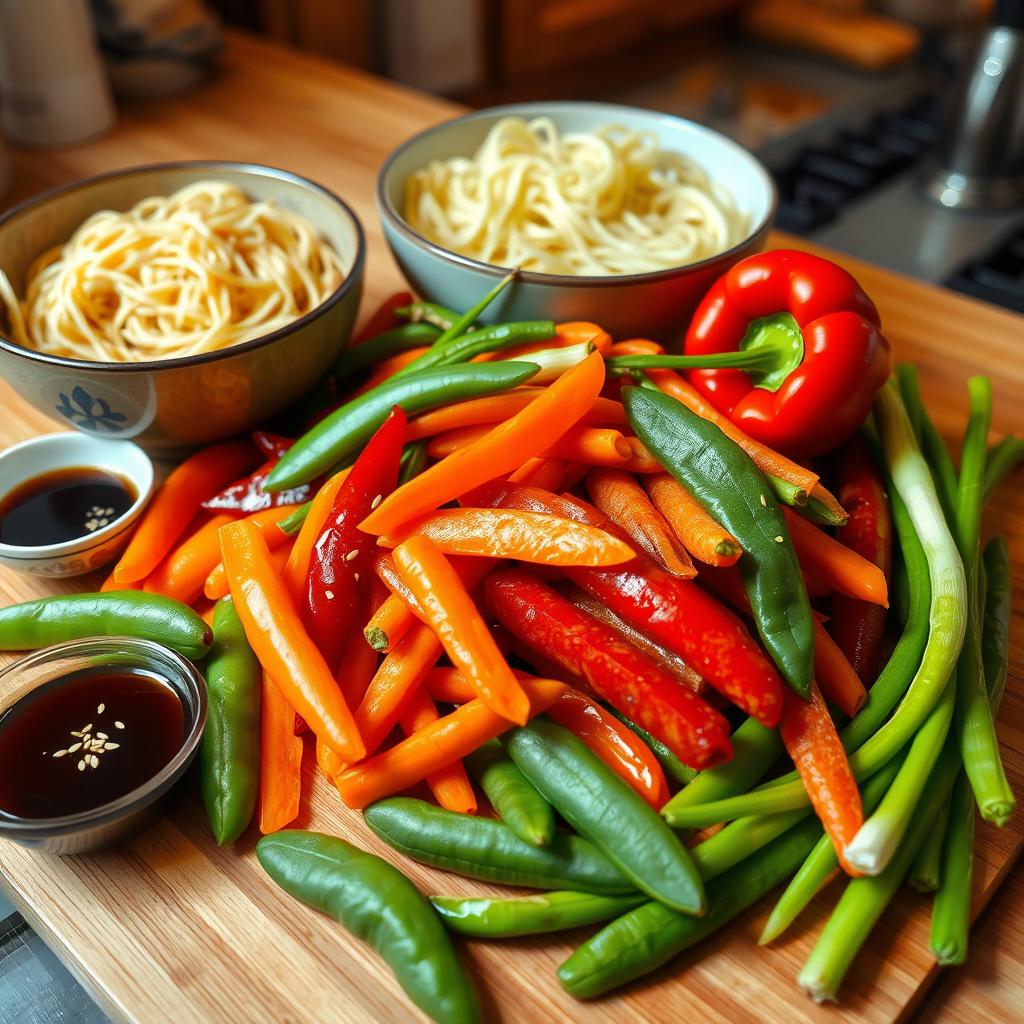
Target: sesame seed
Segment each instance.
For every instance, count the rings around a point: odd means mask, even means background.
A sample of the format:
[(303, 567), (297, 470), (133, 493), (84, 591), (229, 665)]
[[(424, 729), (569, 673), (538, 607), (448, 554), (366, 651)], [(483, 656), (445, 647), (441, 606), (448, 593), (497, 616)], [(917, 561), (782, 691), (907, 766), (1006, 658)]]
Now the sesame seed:
[(766, 497), (762, 492), (760, 495), (760, 502), (763, 507), (767, 507)]
[(353, 549), (345, 556), (347, 561), (351, 561), (358, 557), (359, 553), (359, 549)]
[(83, 732), (79, 735), (91, 732), (93, 725), (91, 722), (83, 727), (82, 731)]
[(80, 749), (83, 745), (82, 742), (76, 742), (67, 748), (67, 753), (73, 753)]
[(325, 590), (325, 596), (327, 600), (334, 600), (334, 593), (330, 590)]
[(63, 757), (67, 755), (69, 751), (65, 749), (61, 749), (54, 752), (52, 756), (55, 758)]
[(124, 723), (119, 720), (115, 720), (114, 724), (117, 729), (124, 729), (125, 727)]
[(77, 737), (82, 737), (83, 733), (80, 731), (76, 731), (72, 730), (70, 735)]
[(376, 509), (381, 502), (383, 497), (380, 493), (374, 497), (370, 507), (372, 510)]
[(94, 754), (91, 754), (89, 760), (90, 766), (94, 769), (98, 767), (99, 763), (98, 757)]
[(784, 543), (784, 539), (782, 535), (777, 535), (774, 539), (775, 542), (780, 544)]
[(360, 577), (358, 572), (357, 572), (353, 574), (353, 577), (355, 582), (359, 582)]
[(96, 734), (97, 738), (101, 740), (105, 740), (108, 738), (108, 734), (104, 732), (97, 732)]
[(120, 744), (109, 741), (105, 743), (103, 750), (107, 751), (119, 749)]
[(77, 769), (80, 771), (85, 771), (86, 763), (84, 759), (78, 760)]
[(102, 714), (105, 710), (105, 703), (100, 703), (97, 707), (97, 713), (98, 715)]

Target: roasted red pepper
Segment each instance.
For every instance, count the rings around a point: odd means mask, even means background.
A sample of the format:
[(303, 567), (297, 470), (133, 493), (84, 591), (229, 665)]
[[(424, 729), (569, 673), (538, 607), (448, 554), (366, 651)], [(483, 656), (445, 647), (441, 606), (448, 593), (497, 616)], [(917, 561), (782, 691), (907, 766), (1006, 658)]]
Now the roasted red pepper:
[(248, 514), (265, 508), (304, 504), (312, 495), (315, 483), (270, 493), (263, 488), (270, 473), (280, 459), (294, 442), (289, 438), (263, 431), (254, 431), (250, 436), (257, 449), (267, 457), (265, 462), (249, 475), (227, 486), (216, 495), (202, 503), (202, 507), (209, 510), (236, 511)]
[[(770, 728), (778, 723), (782, 708), (782, 682), (777, 670), (738, 618), (714, 598), (692, 582), (672, 576), (642, 553), (630, 562), (605, 569), (565, 569), (566, 576), (628, 624), (679, 657), (732, 702)], [(598, 510), (579, 499), (556, 496), (542, 490), (495, 483), (472, 492), (472, 503), (494, 504), (531, 511), (541, 511), (583, 521), (613, 532), (618, 529)]]
[[(892, 560), (892, 522), (885, 484), (866, 443), (861, 437), (854, 437), (837, 454), (837, 497), (849, 514), (847, 525), (837, 529), (836, 536), (843, 544), (881, 568), (889, 584)], [(885, 607), (836, 593), (832, 599), (829, 631), (865, 685), (871, 685), (877, 672), (885, 633), (887, 612)]]
[(731, 757), (728, 722), (722, 715), (608, 627), (579, 610), (549, 586), (522, 569), (497, 570), (485, 582), (485, 596), (490, 611), (507, 630), (531, 648), (556, 661), (583, 680), (595, 696), (610, 703), (667, 745), (685, 763), (698, 771)]
[(339, 668), (349, 640), (366, 619), (358, 615), (368, 604), (369, 587), (375, 549), (372, 538), (357, 529), (358, 524), (396, 487), (407, 419), (402, 409), (396, 406), (362, 451), (339, 490), (325, 525), (314, 546), (307, 575), (303, 620), (312, 638), (334, 672)]
[(737, 263), (710, 288), (694, 315), (685, 340), (686, 357), (704, 357), (731, 352), (713, 368), (689, 370), (690, 381), (723, 413), (753, 438), (789, 455), (808, 456), (831, 450), (851, 436), (865, 418), (890, 371), (890, 346), (881, 332), (877, 309), (849, 272), (818, 256), (794, 250), (773, 250), (754, 255)]

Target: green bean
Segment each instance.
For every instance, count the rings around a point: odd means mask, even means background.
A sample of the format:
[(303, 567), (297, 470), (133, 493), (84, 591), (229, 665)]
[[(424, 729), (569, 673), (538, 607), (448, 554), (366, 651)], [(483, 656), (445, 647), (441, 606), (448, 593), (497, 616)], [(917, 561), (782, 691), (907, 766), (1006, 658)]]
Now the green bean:
[(54, 595), (0, 608), (0, 650), (31, 650), (71, 640), (100, 636), (126, 636), (163, 643), (189, 659), (198, 660), (205, 656), (213, 639), (212, 629), (191, 609), (165, 596), (138, 591), (113, 591), (109, 592)]
[(398, 354), (419, 347), (432, 345), (439, 337), (441, 332), (433, 325), (426, 323), (409, 323), (390, 329), (361, 344), (345, 349), (328, 372), (328, 376), (336, 378), (348, 376)]
[(434, 367), (405, 377), (392, 378), (375, 388), (352, 399), (328, 415), (297, 440), (272, 471), (266, 483), (266, 490), (274, 491), (296, 486), (310, 481), (362, 446), (386, 418), (393, 406), (399, 405), (409, 414), (469, 398), (509, 390), (525, 382), (537, 372), (537, 367), (527, 362), (491, 362), (493, 363)]
[(428, 458), (426, 441), (415, 441), (407, 444), (403, 450), (399, 466), (398, 487), (419, 475), (426, 467)]
[(969, 781), (962, 770), (957, 777), (949, 803), (949, 826), (945, 835), (941, 872), (941, 883), (933, 901), (930, 945), (940, 965), (962, 964), (966, 959), (970, 921), (971, 886), (975, 822), (975, 804)]
[(372, 831), (391, 846), (415, 860), (481, 880), (542, 889), (565, 889), (612, 895), (632, 893), (634, 886), (593, 844), (578, 836), (557, 832), (550, 843), (541, 849), (524, 842), (500, 821), (451, 812), (415, 799), (398, 797), (380, 801), (366, 809), (363, 816)]
[(1006, 437), (989, 449), (985, 470), (983, 485), (983, 501), (987, 501), (991, 495), (1007, 476), (1013, 472), (1024, 460), (1024, 440), (1016, 437)]
[(482, 1019), (475, 991), (435, 911), (407, 878), (388, 863), (337, 838), (317, 833), (287, 830), (263, 837), (255, 848), (260, 863), (274, 881), (296, 899), (334, 918), (373, 948), (386, 961), (410, 999), (434, 1020), (448, 1024), (472, 1024)]
[(215, 840), (220, 846), (234, 842), (248, 826), (255, 808), (259, 781), (262, 671), (258, 660), (250, 648), (233, 602), (229, 596), (218, 601), (214, 611), (214, 642), (206, 668), (208, 695), (208, 713), (200, 749), (200, 782), (203, 801)]
[(908, 886), (916, 891), (923, 893), (933, 892), (939, 888), (942, 877), (942, 861), (949, 814), (949, 803), (941, 808), (926, 837), (911, 867), (907, 880)]
[(690, 849), (690, 853), (703, 880), (707, 881), (720, 875), (800, 822), (811, 812), (809, 807), (786, 813), (740, 818), (730, 823), (710, 837)]
[(627, 784), (570, 731), (542, 718), (506, 734), (505, 747), (514, 762), (539, 791), (571, 826), (596, 846), (640, 891), (680, 912), (702, 914), (706, 908), (701, 880), (687, 851), (662, 818)]
[(547, 846), (555, 834), (555, 818), (552, 808), (508, 756), (498, 740), (490, 740), (464, 759), (465, 765), (481, 786), (499, 817), (519, 839), (536, 846)]
[(595, 997), (653, 971), (729, 922), (786, 878), (806, 856), (822, 831), (817, 819), (812, 816), (787, 831), (754, 857), (746, 859), (708, 884), (708, 914), (698, 918), (677, 913), (655, 901), (645, 903), (613, 921), (581, 945), (558, 969), (559, 981), (573, 996), (583, 999)]
[(617, 916), (644, 902), (646, 898), (638, 893), (631, 896), (608, 896), (568, 891), (556, 891), (514, 898), (452, 897), (432, 896), (431, 901), (448, 929), (477, 938), (504, 938), (547, 933), (570, 929), (604, 921)]
[(468, 363), (476, 356), (506, 348), (521, 342), (542, 341), (555, 337), (556, 332), (553, 321), (527, 321), (487, 326), (444, 343), (439, 339), (430, 349), (399, 370), (393, 377), (400, 379), (432, 367)]
[(394, 312), (395, 316), (413, 323), (423, 322), (428, 323), (443, 330), (448, 330), (459, 319), (460, 314), (453, 310), (435, 303), (423, 301), (416, 301), (406, 306), (397, 308)]
[(657, 759), (666, 775), (682, 785), (690, 783), (698, 774), (695, 770), (684, 764), (666, 745), (616, 709), (605, 703), (606, 710), (642, 739)]
[[(839, 865), (835, 848), (829, 835), (822, 835), (800, 867), (774, 906), (758, 940), (759, 945), (770, 943), (780, 936), (811, 901)], [(897, 756), (866, 782), (862, 788), (862, 803), (865, 813), (870, 813), (880, 802), (895, 777), (902, 760)]]
[(806, 489), (772, 474), (765, 474), (766, 479), (774, 495), (778, 501), (791, 507), (802, 508), (807, 506), (809, 498)]
[(460, 337), (471, 327), (481, 314), (517, 276), (519, 268), (515, 268), (502, 277), (496, 285), (492, 288), (472, 307), (463, 313), (456, 315), (449, 327), (445, 328), (442, 334), (437, 341), (437, 345), (446, 345), (450, 342)]

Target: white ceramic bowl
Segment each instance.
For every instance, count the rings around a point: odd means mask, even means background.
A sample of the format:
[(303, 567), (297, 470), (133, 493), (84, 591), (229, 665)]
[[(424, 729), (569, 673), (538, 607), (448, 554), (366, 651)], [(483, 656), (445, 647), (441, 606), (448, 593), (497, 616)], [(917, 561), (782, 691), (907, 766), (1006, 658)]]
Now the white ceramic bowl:
[(564, 276), (526, 271), (479, 317), (482, 322), (552, 319), (558, 321), (584, 320), (597, 322), (617, 338), (647, 337), (671, 343), (680, 339), (696, 306), (715, 279), (735, 263), (763, 247), (775, 212), (776, 191), (769, 173), (751, 153), (722, 134), (697, 123), (665, 113), (614, 104), (568, 101), (544, 101), (487, 108), (424, 130), (395, 149), (383, 164), (377, 182), (377, 205), (386, 239), (403, 273), (420, 295), (455, 309), (465, 309), (491, 288), (508, 271), (450, 251), (415, 232), (401, 214), (405, 183), (410, 174), (434, 160), (473, 154), (494, 124), (503, 117), (550, 117), (560, 132), (591, 131), (609, 123), (654, 133), (664, 149), (677, 151), (697, 161), (713, 179), (726, 188), (748, 220), (747, 234), (737, 245), (717, 255), (685, 265), (642, 274), (598, 276)]
[(0, 564), (25, 573), (49, 577), (68, 577), (86, 574), (111, 561), (127, 544), (131, 527), (141, 514), (153, 491), (154, 479), (153, 465), (141, 448), (131, 442), (102, 439), (81, 433), (63, 432), (36, 437), (0, 452), (0, 501), (25, 482), (55, 470), (76, 467), (96, 467), (117, 475), (131, 482), (137, 494), (136, 500), (124, 514), (105, 527), (76, 540), (44, 546), (23, 546), (0, 543)]

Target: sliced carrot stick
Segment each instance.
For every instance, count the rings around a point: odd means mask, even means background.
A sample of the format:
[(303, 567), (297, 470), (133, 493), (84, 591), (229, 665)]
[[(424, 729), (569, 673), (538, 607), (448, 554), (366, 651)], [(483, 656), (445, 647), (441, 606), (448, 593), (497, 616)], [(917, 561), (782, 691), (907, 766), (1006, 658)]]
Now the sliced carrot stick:
[(406, 366), (422, 355), (429, 351), (429, 346), (421, 346), (401, 352), (382, 361), (376, 365), (368, 379), (359, 387), (351, 393), (350, 398), (354, 398), (373, 389), (393, 376)]
[[(390, 748), (348, 769), (335, 778), (335, 783), (343, 801), (351, 808), (360, 809), (382, 798), (402, 791), (464, 757), (484, 743), (510, 729), (514, 723), (490, 710), (481, 699), (473, 699), (456, 710), (419, 730)], [(521, 682), (528, 699), (528, 717), (547, 709), (565, 689), (565, 684), (553, 680), (529, 679)]]
[(628, 534), (638, 545), (668, 571), (683, 578), (691, 578), (697, 574), (690, 558), (671, 530), (661, 513), (656, 509), (639, 483), (627, 473), (608, 469), (595, 469), (586, 477), (586, 486), (597, 507)]
[(391, 653), (386, 656), (371, 680), (365, 694), (355, 712), (355, 721), (368, 753), (374, 752), (397, 722), (407, 700), (421, 683), (441, 654), (441, 644), (428, 626), (417, 622)]
[(313, 548), (324, 527), (340, 488), (350, 472), (350, 468), (345, 468), (336, 473), (325, 482), (312, 500), (310, 509), (296, 537), (283, 574), (284, 581), (294, 600), (298, 601), (299, 596), (304, 592), (305, 583)]
[(441, 509), (403, 526), (393, 533), (378, 537), (378, 544), (391, 549), (413, 536), (427, 537), (445, 554), (507, 558), (544, 565), (597, 567), (620, 564), (636, 557), (633, 549), (623, 541), (599, 528), (553, 515), (515, 510), (484, 508)]
[(821, 581), (843, 594), (885, 607), (888, 607), (886, 578), (882, 569), (844, 545), (795, 512), (783, 508), (787, 524), (800, 564)]
[[(378, 577), (392, 594), (404, 602), (418, 619), (423, 620), (426, 616), (417, 599), (396, 567), (393, 556), (390, 552), (380, 550), (374, 557), (374, 569)], [(499, 563), (498, 559), (452, 556), (449, 561), (467, 591), (472, 592), (480, 583)]]
[(234, 441), (209, 446), (187, 459), (173, 471), (159, 488), (143, 514), (125, 550), (113, 571), (115, 580), (121, 584), (141, 581), (154, 570), (189, 525), (202, 502), (213, 495), (223, 486), (255, 468), (262, 457), (249, 441)]
[(562, 482), (566, 474), (567, 464), (559, 460), (542, 457), (532, 457), (508, 476), (509, 482), (529, 486), (539, 487), (544, 489), (556, 491), (562, 486)]
[[(422, 439), (462, 427), (499, 423), (520, 411), (545, 393), (545, 388), (525, 386), (505, 393), (460, 402), (424, 413), (409, 422), (406, 435), (406, 441)], [(621, 402), (601, 396), (596, 399), (592, 407), (580, 420), (581, 424), (625, 428), (629, 423)]]
[(116, 580), (114, 571), (111, 571), (102, 584), (100, 588), (100, 592), (107, 592), (127, 590), (143, 590), (144, 580), (140, 580), (129, 583), (121, 583)]
[(660, 764), (650, 749), (639, 737), (608, 712), (599, 704), (577, 689), (570, 687), (547, 709), (548, 716), (574, 733), (604, 762), (656, 810), (660, 810), (669, 797), (668, 785)]
[(294, 731), (295, 712), (268, 674), (264, 672), (262, 689), (259, 806), (259, 828), (264, 835), (284, 828), (298, 816), (301, 791), (301, 765), (303, 741)]
[[(477, 799), (472, 785), (461, 762), (457, 760), (425, 777), (426, 781), (439, 805), (449, 810), (465, 814), (475, 814), (477, 809)], [(399, 722), (408, 737), (439, 720), (440, 716), (430, 696), (418, 689), (413, 694)]]
[(655, 473), (660, 474), (664, 472), (663, 468), (654, 456), (638, 438), (631, 436), (627, 436), (623, 439), (630, 452), (630, 460), (620, 468), (628, 472), (646, 474)]
[(364, 630), (364, 634), (367, 644), (374, 650), (385, 653), (391, 652), (416, 622), (416, 617), (407, 604), (397, 595), (391, 594), (372, 615)]
[(430, 512), (480, 484), (518, 468), (528, 457), (541, 454), (549, 448), (591, 408), (604, 383), (604, 362), (597, 352), (562, 375), (545, 390), (545, 394), (468, 446), (435, 464), (394, 491), (361, 523), (361, 529), (374, 534), (390, 532), (402, 523)]
[(337, 774), (344, 770), (346, 762), (340, 755), (318, 737), (315, 741), (315, 748), (317, 765), (325, 777), (332, 781)]
[[(293, 512), (294, 508), (290, 506), (281, 507), (260, 510), (248, 516), (247, 520), (253, 523), (261, 531), (269, 549), (274, 552), (286, 545), (290, 551), (295, 536), (286, 533), (278, 528), (278, 524)], [(206, 597), (214, 602), (227, 593), (227, 584), (222, 563), (220, 563), (218, 551), (218, 561), (211, 569), (206, 578), (203, 589)]]
[(800, 775), (813, 807), (836, 850), (840, 861), (847, 873), (858, 874), (844, 858), (846, 848), (864, 822), (860, 794), (841, 741), (816, 683), (812, 683), (810, 700), (805, 701), (784, 687), (784, 706), (779, 728), (784, 744)]
[(286, 584), (274, 567), (270, 553), (258, 528), (243, 520), (221, 528), (222, 556), (229, 582), (231, 594), (251, 647), (286, 699), (315, 733), (340, 754), (352, 761), (365, 757), (365, 748), (354, 721), (329, 668), (304, 628)]
[(467, 679), (458, 669), (448, 666), (440, 666), (432, 669), (425, 678), (423, 686), (434, 700), (444, 703), (459, 705), (476, 699), (474, 690)]
[[(230, 592), (228, 577), (221, 563), (207, 578), (204, 588), (204, 595), (206, 599), (215, 602), (225, 596)], [(270, 549), (270, 556), (275, 570), (279, 575), (283, 575), (292, 547), (291, 542), (293, 538), (288, 537), (285, 545)]]
[(668, 474), (655, 474), (643, 478), (643, 483), (655, 506), (669, 524), (679, 540), (692, 556), (710, 565), (721, 566), (732, 565), (738, 560), (742, 550), (738, 541), (714, 520), (683, 486)]
[(486, 623), (452, 565), (428, 538), (415, 536), (401, 544), (392, 552), (396, 568), (416, 600), (424, 620), (433, 630), (454, 665), (463, 670), (478, 695), (494, 713), (522, 725), (529, 717), (529, 700), (497, 646)]
[(819, 686), (824, 696), (846, 715), (851, 718), (860, 710), (867, 698), (867, 692), (863, 684), (845, 655), (819, 620), (814, 618), (815, 636), (814, 671)]
[(220, 527), (234, 521), (234, 517), (226, 514), (215, 514), (179, 545), (170, 551), (156, 568), (146, 577), (143, 588), (146, 592), (162, 594), (189, 605), (202, 594), (204, 583), (209, 573), (220, 560), (220, 552), (218, 532)]

